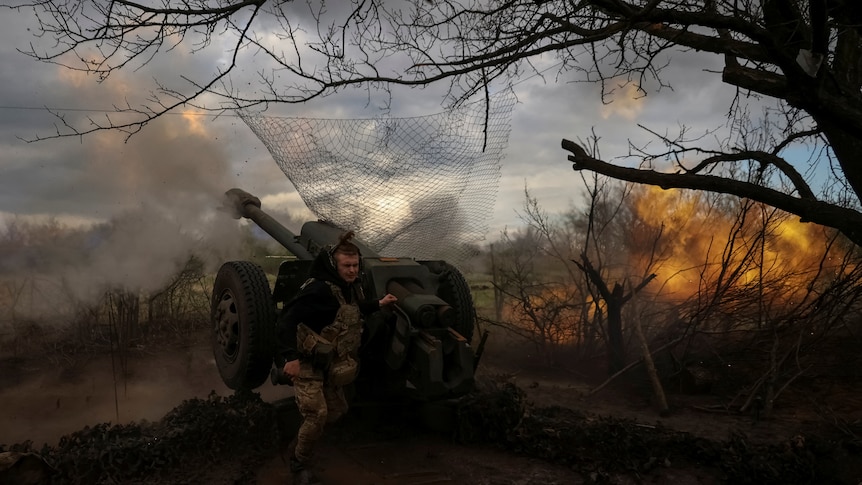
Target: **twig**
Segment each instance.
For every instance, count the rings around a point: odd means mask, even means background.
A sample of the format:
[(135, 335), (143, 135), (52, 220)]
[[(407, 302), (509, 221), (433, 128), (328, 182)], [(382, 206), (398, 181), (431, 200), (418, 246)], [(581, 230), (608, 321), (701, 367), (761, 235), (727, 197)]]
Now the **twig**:
[[(642, 362), (645, 358), (641, 357), (625, 366), (620, 370), (611, 376), (601, 384), (587, 393), (584, 397), (588, 397), (598, 392), (611, 383), (611, 382), (624, 373)], [(679, 337), (659, 347), (650, 353), (654, 355), (663, 350), (682, 341), (684, 337)]]

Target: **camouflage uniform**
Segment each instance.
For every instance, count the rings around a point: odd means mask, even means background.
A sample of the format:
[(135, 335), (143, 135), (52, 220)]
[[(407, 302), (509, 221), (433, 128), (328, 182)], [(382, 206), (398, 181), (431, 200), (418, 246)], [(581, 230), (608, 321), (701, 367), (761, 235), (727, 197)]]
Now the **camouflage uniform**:
[[(325, 425), (336, 421), (347, 412), (348, 406), (343, 387), (353, 381), (358, 370), (357, 355), (361, 339), (362, 319), (358, 302), (362, 299), (361, 289), (357, 287), (351, 303), (347, 303), (340, 288), (331, 282), (326, 282), (340, 305), (333, 323), (324, 328), (319, 335), (326, 342), (330, 342), (334, 350), (334, 358), (328, 369), (316, 369), (309, 358), (300, 358), (300, 373), (293, 381), (296, 401), (303, 420), (296, 437), (294, 455), (299, 464), (307, 463), (312, 457), (315, 446), (322, 434)], [(306, 344), (305, 339), (309, 337), (300, 333), (297, 339), (297, 348), (302, 349)]]

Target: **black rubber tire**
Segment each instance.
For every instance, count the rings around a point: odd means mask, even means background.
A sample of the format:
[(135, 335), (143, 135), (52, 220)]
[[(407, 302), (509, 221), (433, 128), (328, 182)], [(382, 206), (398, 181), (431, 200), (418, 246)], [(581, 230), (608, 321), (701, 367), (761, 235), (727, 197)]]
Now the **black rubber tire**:
[(436, 295), (449, 304), (456, 312), (455, 322), (451, 327), (471, 343), (473, 337), (476, 319), (476, 312), (469, 285), (460, 271), (452, 265), (443, 261), (428, 261), (422, 263), (438, 276), (439, 287)]
[(275, 347), (275, 307), (266, 275), (260, 266), (246, 261), (233, 261), (222, 264), (214, 283), (211, 303), (212, 343), (216, 365), (223, 381), (230, 388), (236, 390), (257, 388), (268, 379), (272, 367)]

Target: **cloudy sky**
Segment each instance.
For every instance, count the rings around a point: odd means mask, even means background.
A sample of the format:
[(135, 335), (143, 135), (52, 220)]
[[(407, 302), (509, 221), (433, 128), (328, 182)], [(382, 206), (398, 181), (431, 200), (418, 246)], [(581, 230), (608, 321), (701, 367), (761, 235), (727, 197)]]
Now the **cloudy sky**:
[[(177, 111), (150, 124), (128, 141), (120, 133), (100, 133), (79, 138), (64, 138), (31, 143), (21, 140), (53, 134), (58, 120), (44, 108), (52, 108), (71, 120), (100, 117), (116, 103), (137, 99), (153, 88), (153, 80), (175, 82), (180, 74), (211, 73), (222, 60), (213, 52), (156, 61), (145, 69), (121, 71), (102, 84), (94, 77), (36, 61), (17, 51), (48, 40), (35, 39), (31, 14), (4, 10), (0, 24), (0, 217), (53, 217), (67, 224), (84, 224), (107, 220), (123, 212), (147, 206), (175, 212), (191, 220), (201, 219), (204, 208), (213, 208), (218, 197), (230, 187), (240, 187), (262, 198), (266, 209), (290, 213), (299, 218), (310, 217), (296, 191), (259, 140), (239, 118), (229, 113), (216, 118)], [(573, 82), (574, 76), (558, 77), (554, 69), (516, 84), (517, 104), (513, 113), (511, 137), (502, 162), (502, 177), (487, 236), (492, 241), (504, 227), (520, 226), (517, 214), (522, 205), (525, 184), (549, 212), (561, 211), (579, 201), (580, 178), (571, 168), (560, 145), (561, 139), (584, 139), (594, 130), (601, 138), (601, 154), (606, 160), (625, 155), (627, 139), (646, 140), (646, 134), (636, 126), (639, 122), (662, 132), (683, 123), (697, 130), (721, 126), (732, 91), (721, 84), (719, 74), (704, 72), (715, 59), (678, 54), (672, 65), (673, 90), (666, 89), (637, 100), (625, 91), (610, 104), (601, 104), (597, 85)], [(274, 107), (272, 112), (294, 117), (365, 118), (376, 115), (362, 93), (347, 92), (308, 104)], [(441, 111), (443, 99), (436, 89), (396, 93), (391, 110), (392, 116), (414, 116)], [(549, 67), (554, 60), (540, 60)], [(254, 64), (244, 68), (254, 72)]]

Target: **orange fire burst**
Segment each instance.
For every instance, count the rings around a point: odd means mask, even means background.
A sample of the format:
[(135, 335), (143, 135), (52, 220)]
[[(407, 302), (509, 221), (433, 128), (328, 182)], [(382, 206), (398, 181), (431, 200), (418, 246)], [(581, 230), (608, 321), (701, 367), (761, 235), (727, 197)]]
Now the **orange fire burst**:
[(749, 201), (732, 200), (700, 192), (661, 189), (657, 187), (639, 187), (633, 193), (633, 252), (631, 265), (643, 272), (657, 272), (659, 285), (650, 289), (668, 298), (683, 299), (694, 295), (699, 289), (714, 283), (723, 269), (739, 269), (738, 283), (742, 285), (766, 281), (771, 287), (783, 286), (787, 298), (792, 298), (797, 288), (806, 286), (824, 259), (828, 258), (829, 242), (835, 232), (818, 225), (800, 222), (795, 217)]

